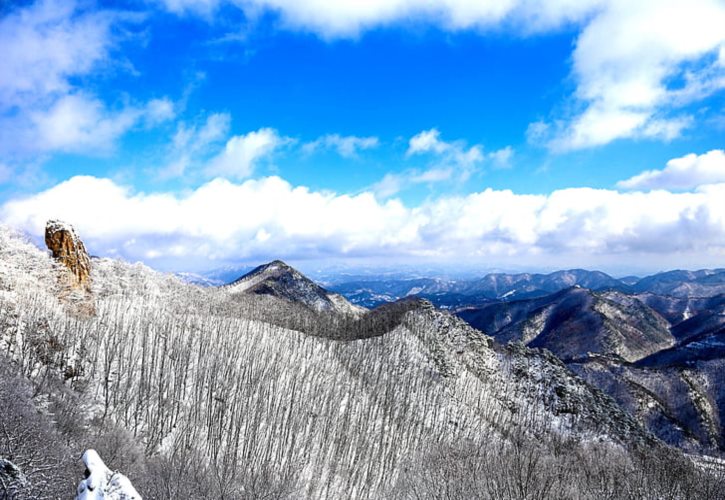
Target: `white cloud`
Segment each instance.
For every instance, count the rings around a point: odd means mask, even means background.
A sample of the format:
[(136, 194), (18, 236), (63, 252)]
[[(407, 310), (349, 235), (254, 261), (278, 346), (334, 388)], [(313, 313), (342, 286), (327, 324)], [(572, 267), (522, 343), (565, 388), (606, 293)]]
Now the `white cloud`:
[(23, 9), (10, 10), (10, 14), (0, 19), (0, 46), (4, 55), (0, 58), (0, 109), (33, 105), (55, 94), (63, 94), (71, 90), (70, 78), (88, 74), (106, 59), (111, 43), (111, 16), (102, 12), (79, 12), (75, 1), (41, 0)]
[(232, 179), (242, 179), (248, 177), (253, 173), (256, 166), (261, 160), (268, 157), (281, 147), (292, 142), (290, 138), (280, 136), (276, 130), (269, 128), (262, 128), (258, 130), (250, 132), (245, 135), (237, 135), (228, 140), (223, 151), (209, 162), (205, 172), (210, 176), (223, 176)]
[(309, 154), (321, 149), (332, 150), (336, 151), (339, 155), (345, 158), (356, 158), (361, 150), (373, 149), (379, 147), (379, 139), (375, 137), (342, 136), (338, 134), (327, 134), (313, 141), (305, 144), (301, 147), (304, 153)]
[(409, 146), (405, 156), (412, 156), (422, 154), (432, 154), (438, 157), (440, 164), (456, 169), (468, 176), (484, 159), (483, 148), (479, 143), (468, 148), (464, 141), (445, 142), (440, 137), (440, 132), (434, 128), (429, 130), (420, 132), (409, 140)]
[(173, 109), (168, 99), (156, 99), (143, 106), (127, 105), (118, 110), (111, 110), (100, 100), (91, 95), (78, 92), (58, 97), (48, 108), (30, 111), (19, 121), (14, 122), (19, 126), (14, 132), (13, 139), (20, 142), (13, 145), (7, 145), (8, 148), (23, 148), (33, 153), (56, 152), (69, 152), (95, 155), (108, 153), (112, 151), (119, 137), (135, 126), (144, 122), (151, 127), (174, 117)]
[(492, 160), (497, 167), (502, 168), (507, 168), (511, 166), (511, 160), (514, 155), (514, 150), (511, 146), (507, 146), (503, 148), (492, 152), (487, 154), (487, 157)]
[(177, 177), (185, 174), (189, 166), (201, 161), (209, 152), (212, 147), (227, 136), (230, 127), (231, 117), (228, 113), (216, 113), (208, 116), (201, 126), (187, 124), (181, 121), (178, 125), (167, 154), (171, 161), (157, 171), (158, 178), (165, 179)]
[(709, 184), (725, 183), (725, 150), (713, 150), (701, 155), (691, 154), (668, 161), (665, 168), (661, 170), (648, 170), (630, 178), (619, 182), (616, 186), (626, 189), (653, 189), (686, 190)]
[(421, 155), (432, 156), (432, 160), (425, 169), (412, 168), (396, 173), (388, 173), (370, 188), (381, 198), (388, 198), (411, 186), (422, 184), (431, 185), (447, 181), (464, 182), (468, 180), (475, 171), (487, 161), (497, 168), (508, 168), (514, 152), (513, 148), (509, 146), (489, 153), (484, 153), (483, 145), (477, 144), (469, 147), (464, 140), (444, 141), (436, 128), (421, 132), (410, 138), (406, 154), (408, 158)]
[(524, 35), (543, 33), (574, 27), (579, 30), (572, 57), (572, 75), (577, 87), (571, 101), (576, 112), (569, 116), (556, 116), (553, 121), (563, 121), (548, 130), (547, 145), (556, 150), (570, 150), (602, 145), (623, 138), (651, 138), (668, 141), (678, 136), (694, 119), (682, 107), (725, 88), (725, 4), (720, 0), (560, 0), (541, 2), (531, 0), (483, 1), (459, 0), (339, 0), (332, 2), (325, 0), (162, 0), (170, 10), (181, 12), (195, 11), (209, 14), (222, 4), (237, 5), (251, 18), (267, 11), (278, 13), (283, 27), (315, 33), (324, 38), (356, 37), (365, 31), (387, 26), (420, 23), (431, 25), (450, 31), (473, 30), (481, 32), (502, 30)]
[(0, 21), (0, 45), (2, 52), (0, 59), (0, 127), (7, 132), (0, 136), (0, 152), (7, 157), (27, 159), (55, 152), (70, 152), (96, 155), (110, 152), (119, 137), (135, 125), (155, 126), (174, 117), (174, 104), (167, 98), (153, 99), (147, 103), (126, 103), (114, 109), (92, 92), (81, 90), (83, 78), (109, 65), (111, 52), (118, 39), (114, 31), (115, 26), (124, 23), (126, 18), (117, 12), (91, 9), (85, 2), (50, 0), (40, 0), (23, 7), (8, 8)]
[(1, 208), (2, 220), (40, 236), (47, 218), (58, 217), (74, 223), (96, 254), (122, 256), (132, 260), (145, 259), (151, 250), (158, 261), (180, 268), (191, 264), (212, 266), (209, 260), (231, 261), (246, 258), (258, 259), (369, 256), (404, 259), (424, 257), (450, 261), (464, 259), (495, 265), (507, 262), (551, 265), (570, 265), (578, 261), (595, 265), (600, 259), (649, 265), (656, 261), (669, 266), (684, 265), (678, 259), (703, 266), (725, 256), (725, 183), (710, 185), (685, 194), (664, 191), (630, 192), (584, 188), (558, 190), (546, 195), (529, 195), (490, 189), (464, 196), (444, 196), (410, 207), (397, 200), (380, 201), (371, 191), (349, 196), (295, 187), (276, 176), (236, 183), (221, 179), (213, 180), (188, 193), (137, 193), (110, 180), (91, 177), (75, 177), (48, 190), (29, 197), (8, 202)]
[(378, 182), (371, 186), (372, 191), (380, 198), (385, 199), (397, 194), (407, 188), (414, 185), (423, 184), (431, 185), (442, 182), (449, 181), (454, 178), (454, 172), (452, 168), (448, 167), (435, 167), (425, 170), (410, 169), (399, 173), (388, 173)]
[(72, 94), (61, 97), (47, 110), (31, 112), (29, 116), (32, 127), (27, 132), (31, 136), (35, 151), (50, 151), (81, 152), (85, 151), (108, 152), (117, 138), (131, 127), (139, 119), (140, 111), (132, 108), (125, 109), (117, 113), (109, 113), (98, 99), (82, 94)]
[(725, 4), (716, 0), (700, 0), (685, 2), (674, 0), (647, 0), (638, 2), (610, 0), (585, 24), (578, 38), (573, 55), (573, 74), (577, 84), (576, 97), (584, 107), (583, 111), (562, 128), (550, 144), (556, 149), (575, 149), (605, 144), (620, 138), (647, 137), (668, 140), (678, 136), (694, 119), (680, 108), (725, 87), (725, 74), (716, 62), (717, 54), (725, 44)]
[(160, 2), (170, 11), (178, 14), (182, 14), (192, 12), (206, 16), (210, 14), (220, 6), (223, 2), (222, 0), (161, 0)]
[(146, 122), (151, 126), (157, 125), (164, 122), (174, 119), (176, 115), (175, 104), (169, 99), (165, 97), (163, 98), (153, 99), (147, 103), (145, 113)]
[(276, 12), (280, 17), (282, 24), (291, 29), (313, 32), (325, 38), (354, 37), (367, 30), (396, 23), (408, 23), (423, 22), (433, 24), (448, 30), (476, 29), (481, 30), (494, 28), (502, 23), (513, 24), (526, 32), (550, 29), (563, 23), (579, 20), (590, 13), (601, 2), (597, 0), (556, 0), (543, 4), (529, 0), (511, 0), (503, 2), (460, 0), (425, 1), (421, 0), (340, 0), (333, 2), (322, 0), (310, 0), (303, 2), (287, 0), (159, 0), (168, 9), (176, 13), (196, 12), (207, 16), (223, 4), (238, 5), (250, 18), (264, 11)]

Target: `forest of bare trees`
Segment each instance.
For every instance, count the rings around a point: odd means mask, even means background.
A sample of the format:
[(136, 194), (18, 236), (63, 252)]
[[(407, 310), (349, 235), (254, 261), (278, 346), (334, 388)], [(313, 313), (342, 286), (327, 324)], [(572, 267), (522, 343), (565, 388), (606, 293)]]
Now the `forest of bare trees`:
[(109, 466), (126, 474), (145, 498), (281, 499), (285, 498), (520, 499), (569, 498), (723, 498), (723, 469), (697, 467), (693, 461), (657, 442), (606, 396), (583, 383), (552, 356), (517, 346), (503, 347), (449, 315), (415, 301), (394, 304), (360, 317), (314, 312), (296, 304), (268, 296), (242, 295), (190, 286), (141, 266), (95, 259), (93, 272), (95, 316), (74, 313), (71, 297), (59, 302), (54, 264), (39, 250), (7, 233), (0, 233), (0, 408), (0, 457), (18, 468), (0, 473), (0, 498), (54, 498), (71, 496), (81, 472), (77, 460), (84, 448), (95, 447)]

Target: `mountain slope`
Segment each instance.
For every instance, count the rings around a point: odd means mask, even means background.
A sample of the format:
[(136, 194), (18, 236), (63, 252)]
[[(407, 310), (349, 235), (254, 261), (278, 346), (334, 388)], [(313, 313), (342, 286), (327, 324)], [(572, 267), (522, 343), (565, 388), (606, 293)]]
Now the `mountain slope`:
[[(658, 443), (607, 396), (576, 377), (554, 356), (518, 345), (502, 346), (457, 318), (423, 301), (410, 301), (361, 316), (379, 328), (375, 335), (340, 341), (339, 323), (310, 335), (304, 332), (319, 312), (307, 306), (297, 331), (278, 326), (269, 317), (302, 311), (285, 295), (246, 293), (267, 279), (242, 281), (239, 291), (196, 287), (137, 265), (102, 259), (93, 261), (92, 274), (97, 308), (93, 317), (73, 318), (43, 283), (53, 283), (53, 265), (41, 251), (23, 247), (30, 255), (5, 260), (0, 284), (16, 283), (29, 261), (41, 264), (34, 272), (45, 279), (23, 281), (24, 289), (3, 288), (0, 310), (22, 312), (3, 315), (2, 346), (38, 385), (50, 373), (65, 374), (65, 383), (79, 393), (80, 413), (129, 433), (149, 456), (165, 456), (164, 468), (192, 464), (197, 483), (209, 480), (197, 495), (185, 482), (191, 474), (156, 474), (151, 481), (129, 476), (141, 495), (193, 498), (263, 496), (253, 488), (272, 489), (294, 498), (387, 498), (412, 466), (430, 455), (469, 444), (480, 450), (515, 439), (546, 447), (562, 438), (613, 443), (621, 450), (638, 446), (659, 449)], [(573, 491), (563, 497), (576, 498)]]
[(680, 448), (694, 452), (722, 453), (725, 448), (725, 435), (723, 431), (723, 418), (725, 414), (725, 389), (722, 385), (722, 375), (725, 371), (725, 358), (720, 350), (719, 357), (706, 357), (699, 359), (686, 355), (676, 347), (644, 359), (634, 365), (608, 358), (595, 358), (567, 364), (570, 368), (591, 383), (599, 387), (617, 400), (620, 405), (661, 439)]
[(617, 292), (595, 293), (583, 288), (574, 287), (541, 298), (508, 302), (499, 302), (461, 310), (457, 314), (472, 325), (492, 335), (502, 342), (519, 340), (532, 347), (546, 348), (565, 361), (587, 357), (591, 353), (611, 355), (631, 362), (673, 345), (675, 341), (669, 331), (669, 324), (655, 312), (635, 299), (629, 299)]
[(725, 312), (725, 294), (721, 294), (710, 297), (676, 297), (664, 295), (658, 295), (651, 293), (639, 293), (635, 295), (638, 300), (655, 310), (672, 324), (677, 331), (673, 330), (673, 334), (679, 338), (680, 335), (685, 335), (688, 329), (686, 324), (679, 328), (676, 326), (701, 313), (718, 313)]
[(231, 294), (249, 294), (268, 295), (302, 304), (316, 311), (330, 311), (348, 314), (360, 314), (364, 309), (349, 303), (345, 298), (338, 294), (329, 292), (290, 266), (279, 260), (275, 261), (259, 266), (223, 288)]
[[(655, 295), (650, 293), (630, 295), (615, 291), (595, 292), (575, 287), (541, 298), (519, 301), (493, 303), (462, 310), (458, 314), (475, 326), (489, 332), (501, 341), (521, 340), (529, 345), (549, 349), (566, 362), (567, 366), (588, 381), (613, 397), (643, 425), (665, 441), (691, 451), (715, 451), (723, 449), (722, 417), (725, 413), (725, 392), (719, 382), (725, 367), (725, 311), (721, 296), (709, 298), (681, 298)], [(651, 304), (674, 322), (674, 326), (645, 304)]]
[(709, 297), (725, 293), (725, 269), (716, 269), (714, 270), (707, 270), (691, 271), (677, 270), (660, 273), (642, 279), (632, 286), (634, 292), (646, 292), (677, 297)]

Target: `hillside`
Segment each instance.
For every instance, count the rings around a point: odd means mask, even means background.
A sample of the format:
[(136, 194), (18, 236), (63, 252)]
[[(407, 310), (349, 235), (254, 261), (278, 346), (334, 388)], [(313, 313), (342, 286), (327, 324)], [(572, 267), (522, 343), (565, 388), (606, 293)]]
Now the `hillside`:
[[(678, 488), (683, 481), (707, 484), (676, 452), (666, 449), (606, 395), (574, 375), (554, 356), (516, 344), (503, 346), (453, 316), (419, 300), (406, 301), (356, 317), (310, 308), (308, 303), (270, 295), (192, 286), (142, 266), (106, 259), (93, 259), (91, 273), (95, 315), (78, 315), (70, 298), (56, 292), (60, 269), (48, 255), (4, 229), (0, 233), (2, 349), (22, 378), (35, 389), (31, 403), (45, 414), (53, 407), (69, 414), (61, 428), (51, 419), (46, 423), (67, 442), (67, 456), (79, 456), (83, 448), (97, 448), (110, 467), (124, 471), (144, 498), (382, 498), (413, 498), (417, 490), (432, 498), (444, 490), (479, 491), (481, 498), (503, 498), (508, 487), (520, 498), (536, 493), (541, 498), (581, 498), (581, 491), (596, 491), (581, 466), (599, 467), (591, 457), (600, 453), (629, 470), (645, 472), (653, 488)], [(678, 481), (659, 482), (659, 457), (683, 464)], [(461, 477), (451, 473), (451, 459), (463, 467), (488, 467), (487, 477), (467, 474)], [(528, 493), (519, 491), (521, 473), (537, 479)], [(517, 469), (525, 453), (537, 469)], [(50, 468), (60, 484), (66, 470)], [(32, 462), (26, 462), (27, 474), (34, 473)], [(422, 479), (436, 477), (434, 484)]]
[(708, 298), (684, 298), (646, 294), (627, 294), (616, 291), (593, 292), (583, 288), (572, 288), (540, 298), (514, 301), (502, 301), (460, 310), (458, 314), (472, 325), (489, 333), (502, 342), (521, 341), (530, 346), (548, 349), (565, 362), (569, 368), (611, 396), (643, 425), (662, 440), (687, 450), (720, 453), (724, 449), (722, 418), (725, 413), (725, 394), (719, 381), (722, 376), (725, 357), (725, 308), (721, 295)]
[(721, 382), (725, 364), (722, 349), (707, 356), (692, 356), (690, 352), (683, 352), (682, 348), (674, 347), (632, 364), (605, 358), (595, 358), (567, 364), (571, 369), (615, 398), (621, 406), (661, 439), (685, 450), (698, 453), (704, 450), (711, 454), (718, 454), (725, 450), (725, 440), (722, 417), (725, 413), (725, 394)]
[(606, 294), (593, 292), (585, 288), (573, 287), (541, 298), (488, 304), (478, 308), (471, 308), (460, 310), (457, 314), (475, 327), (492, 335), (502, 342), (520, 340), (529, 346), (546, 348), (565, 361), (586, 358), (591, 353), (615, 356), (627, 361), (635, 361), (653, 353), (674, 345), (675, 339), (669, 331), (669, 324), (657, 313), (637, 300), (618, 294), (615, 301), (612, 293)]

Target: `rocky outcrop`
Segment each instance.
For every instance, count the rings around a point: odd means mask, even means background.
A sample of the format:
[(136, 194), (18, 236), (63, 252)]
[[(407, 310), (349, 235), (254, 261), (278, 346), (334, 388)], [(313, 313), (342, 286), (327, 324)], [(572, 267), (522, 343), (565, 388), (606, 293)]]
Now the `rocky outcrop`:
[(54, 258), (68, 269), (71, 275), (70, 284), (71, 288), (78, 289), (90, 292), (91, 288), (91, 281), (90, 272), (91, 268), (90, 259), (83, 243), (77, 235), (73, 227), (70, 225), (58, 220), (49, 220), (46, 225), (45, 234), (45, 241)]

